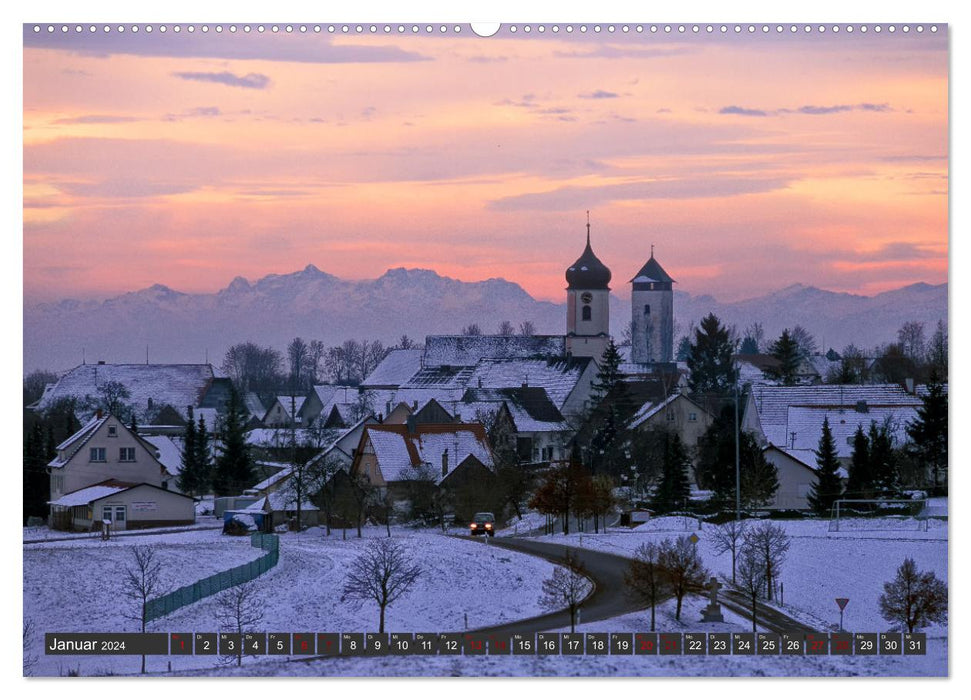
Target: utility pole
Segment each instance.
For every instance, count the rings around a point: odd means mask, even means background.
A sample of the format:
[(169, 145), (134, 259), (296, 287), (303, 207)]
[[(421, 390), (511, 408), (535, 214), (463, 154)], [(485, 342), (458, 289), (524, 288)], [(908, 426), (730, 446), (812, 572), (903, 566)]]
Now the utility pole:
[(736, 369), (735, 383), (734, 387), (735, 391), (734, 413), (735, 431), (735, 467), (736, 489), (736, 520), (738, 523), (741, 519), (741, 509), (740, 505), (741, 501), (740, 494), (740, 442), (739, 419), (739, 394), (737, 370)]

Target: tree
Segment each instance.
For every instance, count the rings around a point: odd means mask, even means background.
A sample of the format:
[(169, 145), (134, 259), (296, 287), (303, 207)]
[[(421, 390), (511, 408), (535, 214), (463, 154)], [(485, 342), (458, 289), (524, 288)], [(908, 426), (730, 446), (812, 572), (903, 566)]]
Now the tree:
[(898, 569), (894, 580), (884, 583), (884, 593), (880, 596), (879, 603), (882, 617), (890, 623), (897, 623), (906, 627), (909, 633), (933, 623), (945, 624), (947, 620), (948, 602), (948, 592), (947, 585), (936, 577), (932, 571), (922, 572), (918, 570), (913, 559), (908, 557)]
[(910, 359), (916, 364), (922, 364), (926, 356), (926, 345), (924, 329), (924, 323), (917, 321), (907, 321), (897, 332), (898, 343), (904, 355)]
[(204, 417), (200, 415), (195, 433), (195, 440), (194, 444), (195, 456), (194, 460), (198, 475), (197, 489), (199, 493), (204, 494), (211, 492), (213, 473), (213, 467), (211, 447), (213, 438), (207, 429)]
[(718, 555), (731, 551), (732, 563), (732, 583), (736, 584), (736, 568), (737, 556), (747, 528), (746, 521), (732, 519), (713, 528), (709, 532), (712, 542), (713, 551)]
[[(723, 505), (734, 504), (736, 499), (736, 473), (735, 469), (736, 437), (734, 422), (734, 408), (727, 405), (701, 438), (699, 444), (697, 473), (700, 486), (714, 491), (714, 498)], [(777, 468), (767, 460), (755, 435), (747, 431), (738, 431), (739, 472), (741, 489), (740, 500), (745, 508), (761, 508), (771, 503), (779, 486)]]
[(870, 496), (873, 482), (873, 478), (870, 470), (869, 441), (863, 427), (859, 425), (853, 439), (853, 446), (849, 468), (846, 488), (844, 496), (855, 498), (866, 498)]
[(948, 376), (948, 330), (944, 320), (939, 320), (927, 347), (927, 362), (930, 370), (935, 372), (940, 381), (945, 382)]
[[(765, 336), (764, 328), (761, 322), (755, 321), (745, 328), (743, 336), (743, 346), (747, 340), (751, 349), (751, 353), (756, 354), (760, 352), (764, 342)], [(746, 353), (747, 351), (743, 349), (741, 352)]]
[(615, 473), (616, 453), (622, 442), (624, 425), (631, 409), (630, 395), (620, 369), (622, 358), (616, 345), (611, 337), (599, 363), (598, 373), (591, 384), (591, 399), (593, 406), (585, 433), (589, 435), (589, 448), (592, 452), (591, 467), (595, 472), (604, 469)]
[(751, 603), (753, 633), (757, 632), (757, 602), (766, 585), (766, 572), (757, 554), (754, 550), (743, 548), (738, 566), (738, 574), (737, 585)]
[(58, 378), (57, 374), (49, 371), (41, 370), (35, 370), (24, 377), (23, 384), (23, 405), (26, 406), (36, 401), (41, 398), (47, 385), (57, 382)]
[(675, 619), (679, 621), (684, 597), (690, 592), (701, 590), (707, 575), (696, 546), (691, 540), (689, 536), (678, 536), (675, 540), (666, 540), (661, 543), (658, 558), (662, 573), (668, 587), (676, 599), (676, 612)]
[(828, 420), (825, 416), (818, 447), (815, 452), (817, 464), (816, 481), (812, 487), (807, 499), (809, 505), (817, 515), (825, 515), (830, 512), (835, 501), (842, 496), (842, 481), (838, 473), (840, 466), (834, 438)]
[(213, 490), (217, 496), (240, 494), (242, 490), (251, 486), (253, 482), (253, 467), (248, 445), (245, 440), (244, 427), (245, 416), (238, 392), (232, 386), (222, 432), (221, 451), (216, 461), (213, 479)]
[(270, 347), (261, 347), (250, 341), (231, 346), (227, 351), (221, 365), (223, 372), (230, 377), (237, 390), (242, 393), (256, 392), (265, 398), (282, 384), (282, 356), (280, 352)]
[(33, 651), (33, 643), (35, 635), (35, 625), (32, 619), (25, 615), (23, 619), (22, 645), (23, 655), (23, 675), (28, 676), (32, 675), (33, 668), (38, 660), (37, 656)]
[(666, 513), (683, 508), (690, 495), (690, 485), (687, 474), (687, 469), (691, 463), (690, 457), (680, 437), (677, 433), (666, 431), (667, 437), (662, 461), (661, 478), (654, 491), (651, 502), (651, 510), (657, 513)]
[(588, 507), (589, 514), (593, 516), (595, 533), (599, 533), (600, 523), (606, 528), (605, 515), (613, 508), (615, 501), (613, 494), (613, 483), (611, 477), (604, 474), (592, 476), (589, 492)]
[(802, 353), (797, 343), (790, 333), (788, 329), (784, 329), (782, 334), (770, 347), (770, 354), (778, 361), (779, 365), (766, 371), (772, 377), (781, 381), (784, 385), (789, 386), (796, 384), (799, 369), (802, 359)]
[(742, 341), (739, 351), (740, 354), (747, 355), (759, 354), (759, 347), (757, 341), (753, 338), (749, 336), (745, 336)]
[(291, 391), (302, 390), (308, 388), (305, 378), (307, 373), (310, 355), (308, 346), (303, 339), (295, 336), (287, 346), (287, 356), (289, 364), (289, 374), (291, 386)]
[(826, 382), (832, 384), (862, 384), (870, 379), (869, 359), (862, 350), (851, 344), (845, 347), (840, 354), (839, 366), (827, 375)]
[(369, 509), (377, 494), (376, 486), (372, 483), (366, 474), (359, 473), (351, 476), (349, 494), (352, 511), (356, 525), (358, 538), (362, 538), (362, 526)]
[(744, 431), (740, 433), (740, 470), (741, 502), (743, 507), (751, 509), (765, 508), (772, 504), (779, 487), (778, 471), (775, 465), (768, 460), (752, 434)]
[(519, 330), (519, 334), (523, 336), (530, 336), (535, 335), (536, 331), (535, 324), (530, 320), (525, 320), (520, 323)]
[(322, 454), (308, 461), (306, 466), (315, 476), (313, 480), (321, 485), (316, 492), (316, 503), (323, 513), (325, 521), (325, 531), (327, 536), (331, 536), (331, 523), (336, 503), (338, 472), (343, 472), (344, 465), (332, 456)]
[(799, 325), (795, 325), (792, 330), (791, 337), (797, 346), (800, 362), (807, 360), (817, 353), (817, 345), (814, 336), (806, 329)]
[(554, 611), (564, 609), (569, 610), (571, 631), (575, 633), (576, 617), (582, 603), (592, 591), (593, 587), (592, 583), (586, 574), (586, 570), (582, 562), (574, 552), (567, 550), (562, 566), (557, 566), (549, 578), (543, 581), (542, 586), (543, 595), (540, 600), (540, 605), (546, 609)]
[(49, 508), (47, 504), (50, 497), (50, 478), (47, 472), (48, 456), (48, 446), (45, 442), (44, 428), (41, 422), (36, 421), (28, 429), (25, 423), (25, 434), (23, 450), (23, 523), (26, 524), (28, 517), (47, 517)]
[(403, 334), (399, 339), (397, 344), (397, 348), (402, 349), (412, 349), (415, 345), (414, 341), (406, 334)]
[(196, 426), (194, 421), (190, 418), (187, 422), (183, 432), (183, 444), (181, 452), (181, 467), (177, 481), (179, 489), (184, 493), (193, 496), (201, 492), (202, 481), (201, 474), (196, 462), (198, 454), (196, 448)]
[[(131, 548), (131, 559), (125, 570), (122, 580), (122, 595), (132, 601), (134, 612), (125, 613), (127, 617), (140, 623), (140, 631), (145, 634), (147, 622), (147, 604), (149, 600), (161, 596), (164, 592), (162, 577), (162, 567), (154, 547), (137, 545)], [(142, 654), (141, 673), (145, 673), (145, 655)]]
[(546, 475), (544, 480), (528, 505), (542, 513), (563, 516), (563, 535), (569, 534), (569, 517), (575, 510), (579, 495), (589, 488), (590, 476), (586, 469), (577, 461), (571, 460), (568, 464), (552, 468)]
[(326, 356), (327, 349), (323, 342), (319, 340), (312, 340), (309, 345), (306, 364), (309, 384), (316, 385), (321, 383), (322, 362)]
[(106, 414), (111, 414), (122, 420), (128, 417), (132, 409), (126, 402), (130, 397), (130, 391), (123, 383), (112, 380), (97, 385), (97, 397), (86, 397), (88, 405), (95, 410), (99, 410)]
[(876, 494), (880, 497), (894, 497), (899, 494), (899, 483), (897, 467), (897, 455), (893, 445), (894, 439), (890, 424), (885, 422), (879, 426), (874, 420), (871, 424), (868, 437), (869, 441), (869, 455), (870, 465), (869, 470), (872, 477), (872, 486)]
[(410, 591), (422, 573), (421, 567), (412, 563), (403, 546), (393, 539), (378, 539), (370, 542), (363, 553), (352, 562), (345, 578), (342, 599), (351, 599), (376, 602), (380, 610), (379, 625), (379, 634), (384, 632), (386, 608)]
[(478, 324), (474, 323), (470, 323), (462, 328), (461, 334), (465, 336), (477, 336), (482, 335), (481, 329)]
[(226, 589), (217, 594), (214, 599), (216, 619), (222, 627), (228, 629), (234, 634), (238, 636), (237, 652), (231, 658), (235, 658), (237, 666), (241, 666), (243, 651), (242, 639), (244, 634), (255, 630), (257, 625), (263, 620), (263, 611), (265, 607), (265, 602), (255, 581), (249, 581)]
[(911, 441), (908, 450), (924, 467), (930, 469), (935, 492), (939, 492), (943, 484), (946, 493), (948, 461), (948, 395), (937, 373), (936, 368), (932, 367), (930, 380), (927, 387), (927, 392), (922, 398), (922, 405), (917, 410), (917, 418), (906, 427), (907, 433)]
[(874, 371), (879, 381), (903, 385), (909, 379), (914, 379), (918, 374), (918, 366), (911, 358), (906, 355), (902, 347), (898, 344), (888, 344), (874, 362)]
[(784, 528), (769, 522), (762, 522), (747, 529), (743, 542), (743, 554), (752, 552), (764, 571), (766, 588), (766, 598), (771, 601), (773, 596), (773, 583), (778, 577), (791, 541)]
[(497, 330), (497, 334), (501, 336), (510, 336), (515, 334), (515, 328), (511, 322), (507, 320), (503, 320), (499, 325)]
[(681, 336), (681, 337), (677, 344), (675, 355), (675, 359), (679, 362), (686, 362), (691, 353), (691, 342), (689, 336)]
[(638, 546), (625, 574), (624, 578), (629, 594), (642, 604), (649, 606), (651, 610), (651, 623), (650, 630), (655, 632), (656, 612), (656, 606), (667, 594), (667, 580), (663, 573), (659, 560), (661, 548), (657, 543), (649, 542)]
[(733, 359), (735, 344), (728, 329), (722, 326), (718, 318), (712, 312), (702, 320), (699, 328), (695, 330), (695, 338), (688, 353), (687, 362), (690, 373), (689, 385), (692, 391), (698, 393), (727, 394), (735, 383), (736, 375)]

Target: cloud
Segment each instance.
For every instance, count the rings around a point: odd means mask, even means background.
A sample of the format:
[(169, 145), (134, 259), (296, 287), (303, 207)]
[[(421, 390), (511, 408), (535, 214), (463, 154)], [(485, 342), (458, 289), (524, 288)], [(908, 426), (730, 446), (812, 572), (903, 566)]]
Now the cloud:
[(762, 117), (775, 116), (782, 114), (800, 114), (817, 116), (854, 111), (881, 112), (890, 112), (894, 111), (889, 104), (860, 103), (855, 105), (848, 105), (844, 104), (827, 106), (805, 105), (795, 108), (779, 108), (770, 110), (740, 107), (735, 105), (723, 107), (719, 110), (719, 114)]
[(906, 242), (894, 242), (886, 244), (875, 251), (858, 254), (855, 258), (860, 261), (899, 261), (940, 257), (940, 253)]
[(579, 98), (586, 99), (610, 99), (620, 97), (617, 93), (607, 91), (599, 89), (589, 93), (582, 93), (578, 95)]
[[(171, 32), (133, 33), (104, 32), (88, 33), (78, 36), (73, 33), (34, 33), (31, 25), (25, 24), (23, 28), (24, 49), (33, 48), (64, 51), (88, 56), (105, 57), (117, 54), (160, 57), (197, 58), (212, 58), (232, 60), (260, 60), (325, 64), (345, 63), (406, 62), (431, 60), (425, 56), (393, 46), (376, 44), (376, 37), (366, 37), (367, 42), (360, 44), (346, 43), (334, 44), (333, 38), (309, 31), (305, 34), (242, 33), (182, 32), (175, 34)], [(342, 37), (345, 42), (350, 38)]]
[(189, 118), (202, 118), (219, 116), (223, 115), (221, 111), (217, 106), (207, 106), (205, 107), (198, 107), (187, 110), (177, 114), (169, 113), (163, 116), (162, 119), (169, 122), (178, 121)]
[(139, 198), (160, 196), (185, 193), (197, 189), (195, 185), (185, 183), (159, 182), (137, 178), (118, 178), (92, 182), (64, 182), (55, 184), (58, 188), (73, 195), (84, 197), (126, 198)]
[(185, 80), (217, 83), (228, 86), (252, 89), (265, 89), (270, 83), (269, 76), (257, 73), (250, 73), (243, 76), (238, 76), (227, 71), (218, 73), (202, 72), (179, 72), (173, 73), (174, 76)]
[(492, 201), (489, 206), (493, 210), (512, 211), (530, 210), (559, 211), (575, 209), (579, 201), (588, 205), (596, 205), (615, 201), (657, 199), (686, 199), (728, 197), (783, 189), (788, 186), (788, 180), (781, 178), (761, 178), (743, 179), (735, 177), (706, 177), (704, 178), (633, 182), (581, 187), (575, 186), (563, 187), (547, 192), (523, 194)]
[(137, 117), (116, 115), (84, 115), (76, 117), (61, 118), (52, 122), (59, 125), (82, 124), (106, 124), (123, 123), (139, 121)]
[(751, 116), (764, 117), (769, 115), (765, 110), (745, 108), (733, 105), (724, 107), (719, 110), (719, 114), (728, 114), (746, 116)]

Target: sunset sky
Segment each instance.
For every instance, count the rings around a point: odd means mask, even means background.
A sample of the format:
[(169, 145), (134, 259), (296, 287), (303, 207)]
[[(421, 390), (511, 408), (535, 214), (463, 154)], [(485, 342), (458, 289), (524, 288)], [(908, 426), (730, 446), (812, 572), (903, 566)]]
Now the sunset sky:
[(539, 299), (562, 300), (565, 268), (582, 252), (589, 209), (595, 250), (613, 272), (618, 295), (655, 246), (656, 256), (684, 291), (733, 301), (799, 283), (867, 295), (919, 281), (938, 283), (948, 280), (948, 65), (946, 29), (889, 33), (788, 32), (708, 34), (620, 31), (567, 31), (563, 23), (558, 33), (504, 29), (491, 38), (474, 37), (469, 29), (399, 34), (340, 32), (250, 32), (158, 32), (74, 32), (24, 31), (24, 302), (65, 298), (101, 298), (159, 283), (187, 292), (216, 292), (238, 275), (251, 279), (313, 265), (343, 278), (375, 278), (391, 267), (423, 267), (467, 281), (499, 276), (517, 282)]

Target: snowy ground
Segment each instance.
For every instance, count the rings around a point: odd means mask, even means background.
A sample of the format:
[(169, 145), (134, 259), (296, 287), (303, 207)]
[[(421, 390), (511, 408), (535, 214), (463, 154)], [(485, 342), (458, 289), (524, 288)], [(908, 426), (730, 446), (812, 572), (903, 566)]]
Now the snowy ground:
[[(83, 675), (137, 672), (141, 659), (133, 657), (44, 656), (41, 652), (44, 631), (136, 631), (137, 625), (122, 616), (119, 579), (132, 544), (157, 543), (171, 586), (177, 587), (259, 556), (260, 551), (249, 546), (249, 538), (235, 538), (205, 531), (101, 542), (89, 540), (24, 545), (24, 612), (32, 619), (38, 632), (34, 644), (38, 660), (33, 675), (56, 675), (78, 667)], [(553, 571), (552, 563), (490, 546), (484, 539), (473, 543), (435, 533), (400, 530), (393, 533), (425, 571), (416, 589), (387, 610), (387, 631), (460, 631), (540, 615), (541, 582)], [(343, 578), (349, 564), (372, 539), (386, 536), (383, 528), (368, 529), (360, 541), (350, 531), (345, 541), (337, 530), (328, 538), (316, 527), (303, 533), (281, 535), (280, 564), (259, 579), (266, 605), (262, 627), (264, 631), (306, 632), (365, 632), (378, 630), (378, 610), (374, 604), (341, 601)], [(220, 631), (211, 598), (182, 609), (150, 626), (150, 631)], [(199, 657), (149, 657), (149, 669), (165, 670), (170, 659), (174, 669), (212, 668), (218, 659)]]

